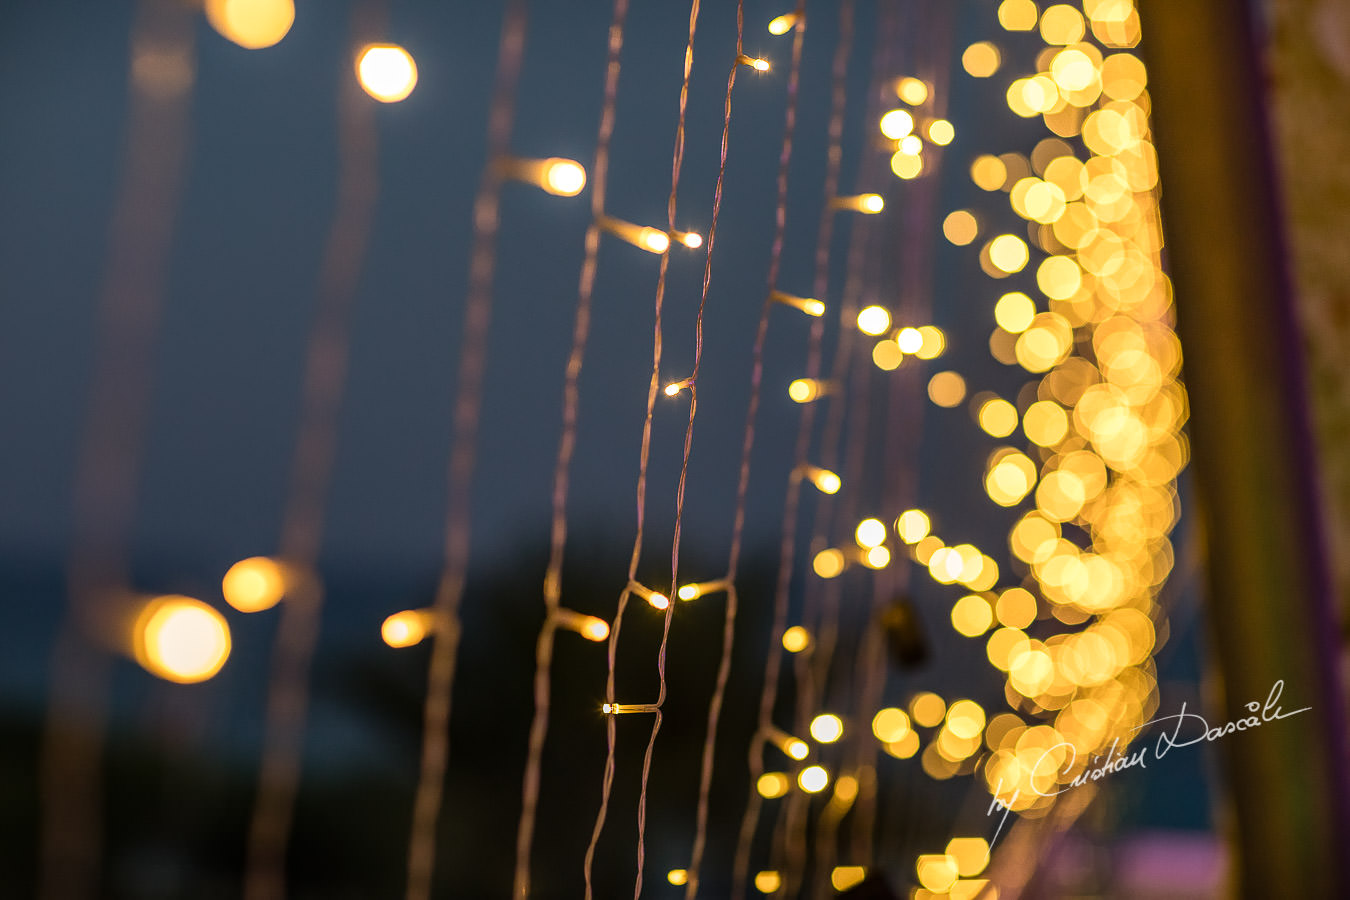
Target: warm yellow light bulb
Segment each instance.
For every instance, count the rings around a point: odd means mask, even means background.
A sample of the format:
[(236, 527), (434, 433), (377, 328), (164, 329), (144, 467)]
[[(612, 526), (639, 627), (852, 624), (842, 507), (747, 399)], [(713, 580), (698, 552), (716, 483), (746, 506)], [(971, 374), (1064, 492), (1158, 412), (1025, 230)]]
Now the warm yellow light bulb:
[(868, 518), (861, 521), (855, 530), (855, 538), (860, 547), (869, 548), (882, 544), (886, 540), (887, 530), (885, 524), (876, 518)]
[(577, 162), (567, 159), (556, 158), (545, 161), (544, 189), (552, 194), (560, 196), (574, 196), (580, 193), (586, 184), (586, 170)]
[(241, 612), (258, 612), (275, 606), (282, 598), (286, 587), (283, 569), (275, 560), (265, 557), (253, 557), (236, 563), (229, 569), (222, 580), (222, 594), (228, 604)]
[(928, 139), (937, 145), (944, 146), (951, 144), (955, 136), (955, 129), (951, 122), (945, 119), (937, 119), (928, 124)]
[(783, 881), (779, 872), (772, 870), (765, 870), (759, 872), (755, 875), (754, 882), (756, 889), (764, 894), (775, 894), (780, 888)]
[(806, 649), (810, 643), (810, 636), (806, 629), (801, 626), (792, 626), (785, 631), (782, 637), (782, 645), (788, 652), (797, 653)]
[(746, 65), (760, 72), (769, 71), (770, 65), (766, 59), (751, 57), (745, 54), (741, 54), (736, 58), (739, 64)]
[(866, 877), (866, 869), (861, 866), (837, 866), (831, 870), (831, 885), (836, 891), (844, 892), (864, 881)]
[(898, 147), (899, 152), (904, 154), (916, 156), (921, 152), (923, 145), (921, 138), (915, 134), (909, 134), (899, 140)]
[(669, 237), (665, 233), (650, 227), (645, 227), (640, 234), (639, 243), (643, 248), (658, 254), (666, 252), (669, 246)]
[(840, 477), (832, 471), (808, 464), (804, 469), (804, 474), (819, 491), (828, 494), (833, 494), (838, 492), (842, 485)]
[(891, 327), (891, 317), (889, 311), (880, 306), (872, 305), (861, 310), (857, 317), (857, 327), (865, 334), (872, 336), (878, 336), (884, 333)]
[(381, 635), (386, 644), (393, 648), (405, 648), (420, 643), (428, 634), (427, 617), (419, 610), (405, 610), (388, 616), (382, 624)]
[(790, 786), (790, 782), (786, 774), (779, 772), (766, 772), (758, 778), (756, 787), (760, 794), (767, 799), (775, 799), (786, 794)]
[(825, 386), (819, 381), (815, 379), (795, 379), (788, 387), (789, 398), (798, 403), (808, 403), (820, 397), (825, 391)]
[(812, 720), (808, 729), (813, 739), (820, 743), (832, 743), (838, 740), (843, 734), (843, 724), (841, 719), (837, 716), (828, 713), (819, 715)]
[(794, 738), (785, 744), (784, 751), (787, 755), (796, 760), (803, 760), (810, 754), (809, 746), (804, 741)]
[(358, 79), (363, 89), (376, 100), (387, 103), (399, 102), (408, 97), (417, 83), (417, 67), (411, 55), (402, 47), (392, 44), (373, 44), (365, 47), (358, 57), (357, 64)]
[(688, 874), (686, 870), (682, 869), (672, 869), (667, 874), (667, 880), (671, 885), (680, 886), (685, 885), (688, 880)]
[(988, 246), (988, 250), (990, 259), (998, 270), (1011, 274), (1021, 271), (1026, 265), (1029, 260), (1029, 251), (1026, 242), (1014, 235), (1004, 234), (993, 239)]
[(890, 551), (884, 546), (876, 546), (867, 550), (863, 557), (863, 561), (869, 568), (878, 569), (885, 568), (889, 563), (891, 559)]
[(179, 595), (171, 595), (151, 600), (143, 606), (133, 625), (132, 641), (133, 655), (141, 666), (159, 678), (177, 683), (196, 683), (207, 680), (219, 672), (227, 660), (231, 649), (230, 631), (224, 618), (218, 611), (196, 599)]
[(808, 793), (817, 793), (823, 790), (829, 783), (829, 773), (823, 766), (813, 765), (805, 768), (798, 774), (798, 783), (802, 790)]
[(789, 13), (777, 17), (770, 21), (768, 25), (768, 31), (772, 34), (777, 36), (785, 34), (797, 26), (800, 18), (798, 14), (794, 13)]
[(295, 10), (293, 0), (207, 0), (205, 7), (207, 20), (216, 31), (229, 40), (246, 49), (260, 49), (275, 45), (286, 36), (294, 22)]
[(898, 98), (911, 106), (919, 106), (927, 100), (929, 93), (927, 84), (918, 78), (912, 77), (903, 77), (896, 82), (895, 91)]
[(914, 118), (907, 110), (895, 109), (884, 114), (880, 120), (879, 126), (882, 133), (888, 139), (899, 141), (912, 133), (914, 125)]
[(923, 337), (917, 328), (907, 327), (900, 330), (896, 337), (896, 343), (903, 352), (912, 354), (916, 354), (923, 345)]
[(861, 200), (861, 211), (868, 214), (877, 214), (883, 211), (885, 205), (884, 198), (877, 194), (864, 194)]
[(923, 511), (916, 509), (904, 511), (897, 519), (895, 525), (896, 532), (906, 544), (916, 544), (929, 534), (931, 525), (929, 517)]
[(703, 237), (696, 232), (691, 231), (679, 233), (679, 241), (686, 247), (690, 249), (699, 249), (703, 244)]

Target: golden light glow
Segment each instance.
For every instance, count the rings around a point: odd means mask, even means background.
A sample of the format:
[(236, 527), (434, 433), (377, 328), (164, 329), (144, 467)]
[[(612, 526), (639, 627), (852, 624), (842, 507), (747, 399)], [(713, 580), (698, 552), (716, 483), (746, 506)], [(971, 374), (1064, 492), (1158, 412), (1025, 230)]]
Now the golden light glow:
[(947, 408), (952, 408), (959, 405), (966, 395), (966, 385), (964, 379), (957, 373), (950, 371), (938, 372), (930, 379), (927, 390), (930, 398), (936, 405)]
[(676, 235), (681, 244), (690, 249), (697, 249), (703, 246), (703, 237), (696, 232), (689, 231), (687, 232), (677, 232)]
[(910, 180), (919, 176), (923, 170), (923, 162), (918, 150), (908, 151), (902, 148), (891, 157), (890, 167), (896, 176), (904, 180)]
[(777, 17), (770, 21), (768, 25), (768, 31), (774, 35), (781, 35), (785, 34), (797, 26), (801, 17), (795, 13), (789, 13)]
[(806, 629), (801, 626), (792, 626), (785, 631), (782, 637), (782, 644), (786, 651), (793, 653), (798, 653), (808, 648), (810, 644), (810, 636)]
[(945, 218), (942, 226), (944, 235), (948, 241), (957, 246), (965, 246), (973, 242), (978, 235), (978, 223), (974, 215), (966, 210), (958, 210), (951, 213)]
[(890, 550), (883, 546), (876, 546), (867, 550), (863, 556), (863, 561), (866, 566), (873, 569), (882, 569), (889, 565), (891, 558)]
[(988, 246), (989, 255), (993, 265), (1003, 272), (1011, 274), (1021, 271), (1027, 264), (1029, 260), (1029, 252), (1026, 242), (1014, 235), (1004, 234), (993, 239)]
[(873, 193), (836, 197), (831, 202), (832, 208), (852, 210), (868, 214), (878, 214), (885, 209), (885, 201), (881, 195)]
[(920, 883), (924, 888), (939, 894), (946, 894), (957, 880), (959, 873), (957, 862), (953, 857), (945, 854), (925, 854), (919, 856), (916, 863), (916, 872)]
[(878, 336), (884, 333), (891, 327), (891, 317), (889, 311), (880, 306), (872, 305), (862, 309), (857, 316), (857, 327), (865, 334), (872, 336)]
[(381, 637), (387, 645), (393, 648), (404, 648), (418, 644), (426, 637), (430, 629), (431, 617), (426, 610), (403, 610), (387, 617), (383, 622), (381, 628)]
[(1041, 37), (1050, 45), (1069, 45), (1081, 40), (1085, 33), (1086, 27), (1082, 14), (1072, 6), (1065, 4), (1057, 4), (1047, 8), (1041, 16), (1040, 23)]
[(610, 629), (608, 623), (598, 617), (582, 614), (569, 609), (558, 608), (553, 613), (554, 621), (557, 626), (571, 630), (594, 642), (605, 641), (609, 636)]
[(861, 883), (866, 877), (866, 868), (859, 866), (836, 866), (831, 873), (831, 884), (836, 891), (843, 892)]
[(976, 158), (971, 166), (970, 172), (972, 180), (977, 186), (986, 191), (993, 191), (1000, 190), (1006, 182), (1008, 175), (1007, 166), (1000, 157), (989, 155), (983, 155)]
[(668, 384), (663, 390), (666, 396), (672, 397), (676, 396), (682, 391), (693, 386), (693, 378), (687, 378), (679, 381)]
[(843, 572), (846, 562), (844, 554), (839, 549), (830, 548), (818, 552), (813, 560), (813, 569), (819, 577), (827, 579), (836, 577)]
[(887, 139), (899, 141), (912, 133), (915, 122), (911, 113), (902, 109), (894, 109), (884, 114), (880, 120), (879, 126), (882, 133)]
[(895, 86), (896, 96), (905, 103), (915, 107), (922, 105), (928, 99), (929, 89), (925, 82), (917, 78), (911, 77), (905, 77), (898, 80)]
[(358, 79), (363, 89), (373, 98), (384, 103), (392, 103), (402, 101), (410, 95), (417, 83), (417, 68), (412, 56), (403, 48), (394, 44), (372, 44), (365, 46), (358, 56), (356, 64)]
[(983, 41), (972, 44), (962, 53), (962, 65), (966, 72), (973, 77), (986, 78), (996, 73), (1001, 63), (1001, 53), (995, 45), (987, 41)]
[(293, 0), (206, 0), (205, 13), (208, 21), (219, 34), (245, 49), (260, 49), (275, 45), (286, 36), (294, 22), (295, 10)]
[(812, 738), (820, 743), (832, 743), (838, 740), (843, 734), (843, 724), (839, 717), (832, 714), (821, 714), (814, 718), (810, 724), (809, 729)]
[(780, 889), (782, 882), (781, 876), (777, 871), (769, 870), (759, 871), (755, 876), (754, 881), (756, 889), (762, 893), (767, 894), (771, 894), (775, 893)]
[(770, 64), (766, 59), (752, 57), (742, 54), (737, 57), (737, 63), (748, 66), (760, 72), (767, 72), (770, 68)]
[(923, 336), (918, 329), (911, 327), (905, 327), (900, 330), (896, 337), (896, 342), (900, 349), (904, 352), (916, 355), (923, 345)]
[(951, 840), (946, 848), (946, 855), (955, 860), (959, 875), (964, 878), (969, 878), (980, 874), (989, 863), (990, 849), (986, 839), (979, 837), (956, 837)]
[(648, 226), (642, 226), (605, 215), (601, 215), (596, 218), (596, 224), (605, 231), (636, 247), (655, 254), (663, 254), (669, 249), (670, 236), (663, 230)]
[(759, 794), (766, 799), (774, 799), (784, 796), (789, 789), (791, 783), (787, 775), (781, 772), (767, 772), (760, 776), (756, 785)]
[(861, 521), (855, 530), (855, 537), (859, 547), (870, 548), (884, 543), (887, 535), (886, 525), (877, 518), (868, 518)]
[(712, 581), (686, 584), (679, 587), (677, 597), (682, 601), (691, 601), (708, 594), (726, 590), (730, 584), (725, 578)]
[(1018, 422), (1018, 415), (1015, 407), (1007, 401), (1000, 398), (994, 398), (982, 404), (978, 412), (978, 421), (982, 430), (994, 437), (1005, 437), (1009, 435), (1016, 429)]
[(929, 692), (921, 692), (913, 697), (910, 702), (909, 711), (913, 721), (924, 727), (935, 727), (942, 722), (946, 712), (946, 704), (939, 695)]
[(972, 700), (963, 699), (953, 702), (947, 711), (946, 718), (946, 727), (958, 738), (965, 740), (977, 738), (985, 727), (986, 717), (984, 711), (980, 705)]
[(838, 492), (841, 486), (841, 479), (837, 474), (829, 470), (811, 465), (807, 465), (804, 470), (805, 475), (817, 489), (826, 494), (834, 494)]
[(1036, 484), (1037, 472), (1035, 464), (1022, 452), (1004, 448), (992, 456), (985, 476), (985, 491), (996, 504), (1007, 507), (1015, 506), (1023, 500)]
[(274, 560), (266, 557), (252, 557), (233, 564), (222, 580), (222, 594), (228, 604), (241, 612), (258, 612), (275, 606), (282, 598), (287, 587), (283, 567)]
[(903, 362), (905, 355), (893, 340), (886, 339), (876, 343), (872, 351), (872, 358), (875, 365), (883, 371), (895, 371)]
[(964, 595), (957, 601), (951, 612), (951, 620), (954, 629), (963, 636), (972, 638), (984, 634), (994, 623), (994, 614), (988, 602), (981, 595)]
[(1037, 618), (1037, 605), (1034, 596), (1022, 587), (1012, 587), (1002, 593), (995, 606), (996, 615), (1000, 624), (1007, 627), (1026, 630)]
[(549, 193), (559, 196), (574, 196), (580, 193), (586, 183), (585, 169), (577, 162), (569, 159), (553, 158), (545, 161), (544, 187)]
[(669, 246), (669, 236), (663, 232), (650, 227), (645, 227), (640, 234), (638, 245), (651, 252), (659, 254), (666, 252)]
[(809, 403), (830, 392), (828, 383), (816, 379), (804, 378), (796, 379), (789, 384), (788, 390), (789, 398), (798, 403)]
[(1031, 324), (1036, 314), (1036, 305), (1029, 296), (1021, 292), (1011, 292), (1001, 296), (995, 307), (995, 320), (999, 326), (1010, 333), (1017, 334), (1026, 330)]
[(677, 886), (681, 886), (686, 884), (688, 880), (688, 875), (687, 870), (681, 869), (672, 869), (667, 874), (667, 879), (670, 884)]
[(928, 124), (928, 139), (936, 145), (945, 146), (953, 142), (955, 135), (954, 125), (946, 119), (937, 119)]
[(170, 595), (152, 599), (143, 605), (133, 625), (132, 646), (134, 657), (143, 668), (161, 679), (182, 684), (199, 683), (216, 675), (228, 659), (231, 648), (230, 631), (224, 617), (215, 609), (196, 599), (179, 595)]
[(1023, 417), (1023, 430), (1029, 440), (1042, 447), (1053, 447), (1067, 436), (1069, 425), (1068, 417), (1065, 409), (1052, 400), (1042, 400), (1034, 403), (1029, 407)]
[(895, 523), (895, 529), (897, 533), (906, 544), (915, 544), (924, 539), (930, 533), (931, 523), (927, 514), (917, 509), (911, 509), (903, 512), (897, 519)]
[(823, 790), (829, 784), (829, 775), (826, 769), (819, 765), (813, 765), (805, 768), (798, 774), (798, 786), (807, 793), (817, 793)]
[(917, 328), (920, 338), (920, 345), (915, 354), (921, 359), (928, 360), (933, 359), (941, 355), (945, 348), (945, 337), (942, 331), (935, 326), (925, 325)]
[(891, 707), (880, 710), (874, 717), (872, 724), (872, 730), (877, 739), (884, 743), (894, 743), (904, 738), (911, 730), (909, 715), (897, 708)]
[(1036, 27), (1038, 16), (1038, 11), (1034, 0), (1003, 0), (998, 9), (998, 18), (1001, 26), (1007, 31), (1030, 31)]
[(669, 598), (662, 593), (653, 590), (635, 581), (629, 582), (629, 591), (644, 599), (654, 608), (660, 610), (664, 610), (668, 608), (670, 604)]
[(813, 317), (819, 317), (823, 315), (826, 308), (823, 302), (814, 298), (805, 298), (775, 290), (770, 292), (770, 300), (799, 310)]

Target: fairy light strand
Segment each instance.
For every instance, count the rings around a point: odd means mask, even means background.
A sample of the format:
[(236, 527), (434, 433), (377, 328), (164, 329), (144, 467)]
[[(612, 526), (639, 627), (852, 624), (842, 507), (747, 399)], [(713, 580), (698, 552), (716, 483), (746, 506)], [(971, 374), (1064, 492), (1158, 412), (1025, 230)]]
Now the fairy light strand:
[[(313, 572), (322, 540), (323, 516), (335, 453), (337, 416), (344, 388), (350, 335), (350, 314), (356, 295), (378, 193), (377, 140), (373, 109), (356, 81), (345, 71), (341, 75), (338, 108), (339, 177), (337, 203), (320, 274), (315, 316), (310, 334), (302, 392), (300, 420), (281, 535), (281, 556), (307, 574), (282, 606), (268, 688), (261, 772), (247, 840), (244, 886), (246, 900), (270, 900), (284, 896), (286, 851), (293, 820), (307, 707), (309, 671), (317, 640), (324, 592)], [(383, 15), (383, 8), (354, 6), (350, 26), (353, 43), (374, 32)]]
[(432, 610), (441, 627), (432, 644), (423, 715), (423, 736), (418, 783), (415, 791), (409, 849), (407, 900), (425, 900), (431, 895), (436, 853), (436, 836), (449, 753), (449, 723), (461, 628), (459, 615), (469, 562), (471, 535), (471, 492), (492, 306), (492, 295), (503, 171), (497, 163), (508, 154), (516, 90), (522, 63), (527, 16), (524, 0), (513, 0), (504, 11), (494, 89), (486, 135), (487, 158), (472, 211), (474, 235), (465, 308), (448, 472), (447, 518), (444, 530), (444, 564)]
[[(108, 596), (127, 583), (127, 541), (141, 472), (145, 430), (151, 395), (153, 347), (165, 302), (168, 259), (188, 155), (189, 118), (195, 61), (191, 12), (174, 4), (144, 0), (136, 5), (131, 34), (127, 144), (122, 163), (99, 296), (90, 393), (73, 479), (72, 540), (67, 563), (68, 601), (50, 659), (51, 694), (43, 726), (40, 770), (39, 897), (52, 898), (92, 896), (100, 879), (103, 832), (101, 762), (107, 723), (110, 657), (91, 636), (103, 632)], [(174, 60), (187, 80), (163, 85), (137, 72), (136, 62), (142, 52)]]

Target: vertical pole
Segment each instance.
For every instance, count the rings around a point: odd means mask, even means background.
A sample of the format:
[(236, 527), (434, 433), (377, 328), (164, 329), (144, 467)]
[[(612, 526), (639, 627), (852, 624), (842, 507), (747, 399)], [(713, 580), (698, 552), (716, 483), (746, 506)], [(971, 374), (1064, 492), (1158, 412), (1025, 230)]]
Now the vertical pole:
[(1141, 12), (1163, 183), (1162, 203), (1192, 415), (1195, 471), (1209, 550), (1209, 624), (1223, 678), (1222, 723), (1250, 716), (1247, 703), (1265, 704), (1274, 684), (1283, 680), (1282, 709), (1312, 708), (1305, 713), (1222, 738), (1221, 745), (1235, 818), (1231, 825), (1236, 895), (1253, 898), (1350, 896), (1343, 851), (1349, 840), (1350, 793), (1342, 769), (1347, 762), (1336, 610), (1319, 516), (1313, 447), (1289, 266), (1284, 247), (1252, 4), (1227, 0), (1143, 0)]

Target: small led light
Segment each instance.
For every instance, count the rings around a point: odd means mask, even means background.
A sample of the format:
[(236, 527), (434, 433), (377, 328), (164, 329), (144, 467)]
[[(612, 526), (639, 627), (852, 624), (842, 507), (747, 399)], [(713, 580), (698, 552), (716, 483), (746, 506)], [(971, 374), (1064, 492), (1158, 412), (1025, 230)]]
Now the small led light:
[(428, 609), (402, 610), (387, 617), (383, 622), (381, 628), (381, 636), (385, 643), (392, 648), (406, 648), (420, 643), (426, 636), (434, 631), (435, 616), (432, 610)]
[(782, 644), (787, 651), (793, 653), (801, 652), (810, 646), (810, 635), (803, 626), (792, 626), (785, 631), (782, 637)]
[(690, 249), (697, 249), (703, 246), (703, 237), (696, 232), (688, 231), (690, 232), (675, 232), (675, 235), (681, 244)]
[(356, 62), (358, 79), (363, 89), (372, 97), (384, 103), (399, 102), (410, 95), (417, 83), (417, 67), (411, 55), (402, 47), (392, 44), (374, 44), (364, 47)]
[(598, 227), (635, 246), (652, 253), (661, 254), (669, 249), (670, 238), (665, 231), (647, 226), (641, 226), (601, 214), (596, 221)]
[(745, 54), (739, 54), (736, 61), (740, 64), (749, 66), (760, 72), (769, 71), (770, 65), (766, 59), (751, 57)]
[(882, 134), (888, 139), (900, 141), (910, 135), (914, 126), (914, 117), (906, 110), (896, 109), (888, 112), (882, 116), (879, 125)]
[(666, 396), (673, 397), (678, 395), (681, 391), (691, 388), (694, 382), (692, 377), (668, 384), (663, 390)]
[(669, 598), (664, 594), (654, 591), (635, 581), (630, 581), (629, 586), (630, 591), (646, 600), (653, 608), (660, 610), (664, 610), (668, 608), (670, 604)]
[(803, 17), (796, 13), (789, 13), (777, 17), (770, 21), (768, 25), (768, 31), (772, 34), (778, 36), (784, 35), (798, 25)]
[(891, 317), (889, 311), (880, 306), (872, 305), (866, 307), (860, 311), (857, 317), (857, 325), (860, 331), (870, 336), (878, 336), (884, 333), (891, 327)]
[(860, 547), (871, 548), (884, 543), (887, 533), (886, 526), (877, 518), (868, 518), (861, 521), (855, 531), (855, 538)]
[(911, 327), (907, 327), (900, 330), (896, 337), (896, 343), (904, 353), (917, 354), (923, 343), (923, 337), (921, 333), (918, 329)]
[(832, 743), (838, 740), (843, 734), (843, 724), (840, 718), (832, 714), (820, 714), (811, 721), (809, 728), (810, 733), (813, 739), (820, 743)]
[(840, 477), (835, 472), (808, 464), (803, 468), (803, 473), (817, 489), (826, 494), (836, 494), (842, 485)]
[(656, 704), (632, 704), (604, 703), (601, 708), (602, 713), (608, 715), (634, 714), (659, 711), (660, 707)]
[(773, 289), (770, 294), (770, 300), (799, 310), (810, 316), (819, 317), (823, 315), (826, 308), (824, 303), (817, 299), (800, 297)]
[(829, 784), (829, 774), (823, 766), (813, 765), (803, 769), (798, 776), (798, 783), (802, 790), (808, 793), (817, 793), (823, 790)]
[(873, 193), (836, 197), (831, 202), (832, 208), (858, 211), (867, 214), (877, 214), (883, 211), (885, 207), (885, 201), (881, 195)]
[(708, 594), (726, 590), (729, 585), (728, 579), (720, 579), (712, 581), (686, 584), (678, 588), (677, 597), (683, 601), (690, 601)]
[(609, 637), (610, 627), (604, 620), (597, 617), (583, 614), (571, 610), (559, 608), (552, 613), (554, 622), (557, 626), (574, 631), (588, 640), (596, 642), (604, 641)]
[(806, 378), (793, 380), (788, 387), (789, 397), (796, 403), (806, 403), (811, 402), (829, 393), (830, 389), (829, 383), (815, 379)]

